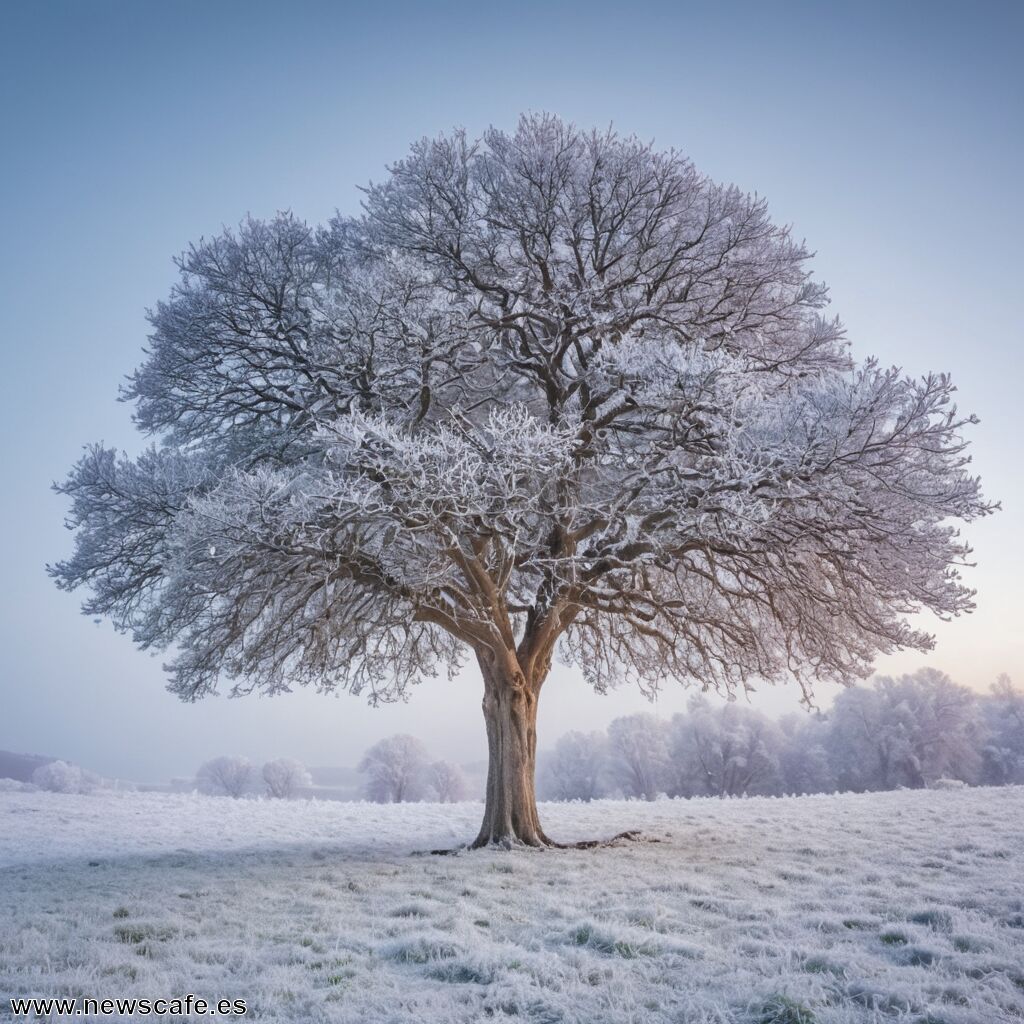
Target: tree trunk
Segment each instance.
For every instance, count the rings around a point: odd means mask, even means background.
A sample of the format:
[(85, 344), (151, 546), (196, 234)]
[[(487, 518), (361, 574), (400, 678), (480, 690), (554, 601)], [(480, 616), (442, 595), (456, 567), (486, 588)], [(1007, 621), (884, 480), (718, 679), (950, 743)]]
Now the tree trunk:
[(556, 845), (542, 831), (536, 806), (535, 783), (537, 706), (541, 681), (527, 680), (517, 666), (498, 664), (481, 658), (484, 686), (483, 710), (488, 738), (489, 760), (484, 819), (472, 848), (496, 844), (507, 846), (520, 844), (537, 847)]

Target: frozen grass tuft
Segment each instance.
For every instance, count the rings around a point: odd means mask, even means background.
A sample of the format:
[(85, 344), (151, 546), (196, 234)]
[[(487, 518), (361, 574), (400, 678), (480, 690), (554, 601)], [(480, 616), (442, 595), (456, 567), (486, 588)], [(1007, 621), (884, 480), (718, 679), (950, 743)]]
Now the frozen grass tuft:
[(756, 1010), (751, 1018), (751, 1024), (816, 1024), (816, 1019), (813, 1013), (807, 1006), (784, 995), (778, 995), (771, 997)]
[(459, 952), (458, 947), (451, 942), (449, 938), (441, 933), (434, 932), (429, 934), (419, 934), (382, 944), (378, 951), (380, 956), (401, 963), (425, 964), (456, 957)]
[(700, 949), (665, 936), (645, 932), (623, 925), (613, 929), (590, 923), (576, 925), (569, 931), (568, 939), (571, 944), (584, 947), (603, 955), (632, 959), (639, 957), (657, 957), (673, 954), (689, 958), (697, 958), (702, 955)]
[(909, 920), (914, 923), (924, 925), (939, 931), (950, 931), (953, 927), (953, 921), (952, 914), (948, 911), (940, 909), (927, 909), (909, 915)]

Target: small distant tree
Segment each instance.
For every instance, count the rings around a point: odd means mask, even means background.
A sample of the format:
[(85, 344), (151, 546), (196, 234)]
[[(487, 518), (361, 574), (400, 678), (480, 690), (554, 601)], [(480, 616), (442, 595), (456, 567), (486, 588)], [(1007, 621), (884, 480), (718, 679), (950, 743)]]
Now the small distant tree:
[(829, 754), (840, 789), (858, 791), (889, 790), (903, 784), (902, 765), (909, 755), (905, 737), (912, 726), (902, 714), (896, 718), (890, 715), (882, 695), (874, 688), (856, 687), (839, 695), (830, 713)]
[(268, 795), (275, 798), (289, 799), (297, 795), (299, 791), (312, 784), (311, 775), (302, 763), (293, 759), (281, 758), (267, 762), (262, 768), (262, 776), (267, 788)]
[(975, 784), (980, 776), (983, 728), (977, 694), (968, 688), (956, 683), (946, 674), (934, 668), (924, 667), (912, 675), (893, 680), (884, 678), (878, 682), (885, 692), (890, 706), (904, 705), (909, 707), (911, 716), (918, 725), (911, 742), (912, 757), (908, 770), (911, 783), (916, 786), (929, 786), (939, 779), (952, 779)]
[(678, 791), (685, 795), (737, 796), (774, 793), (779, 791), (779, 757), (782, 746), (782, 735), (777, 725), (755, 710), (734, 704), (717, 707), (702, 699), (691, 701), (689, 714), (674, 716), (671, 727), (671, 761), (678, 780)]
[(829, 725), (826, 718), (818, 712), (812, 715), (786, 715), (779, 722), (782, 744), (779, 760), (782, 793), (796, 795), (825, 792), (833, 792), (836, 788), (836, 779), (829, 753)]
[(445, 803), (455, 803), (466, 799), (467, 791), (467, 785), (464, 773), (460, 767), (452, 762), (441, 760), (431, 764), (429, 770), (429, 785), (438, 802)]
[(985, 739), (982, 754), (983, 763), (982, 776), (984, 782), (994, 785), (1024, 784), (1024, 691), (1014, 686), (1009, 676), (1005, 673), (1000, 675), (991, 688), (990, 695), (982, 699), (981, 706), (985, 727)]
[(910, 675), (877, 678), (871, 688), (854, 688), (840, 694), (830, 715), (831, 727), (829, 747), (841, 789), (884, 790), (899, 787), (922, 788), (941, 778), (955, 778), (967, 782), (976, 781), (981, 768), (982, 729), (976, 695), (933, 668), (923, 668)]
[(212, 795), (224, 795), (238, 799), (249, 790), (253, 780), (253, 766), (247, 758), (236, 756), (220, 756), (202, 764), (197, 773), (196, 780), (198, 788), (202, 791)]
[(32, 783), (41, 789), (57, 793), (78, 794), (92, 792), (99, 784), (99, 778), (92, 773), (85, 771), (77, 765), (62, 760), (58, 760), (38, 767), (32, 772)]
[(413, 802), (422, 800), (428, 792), (430, 780), (429, 775), (430, 761), (426, 749), (420, 741), (413, 736), (401, 734), (381, 740), (367, 751), (358, 767), (359, 771), (367, 774), (366, 793), (371, 800), (383, 803)]
[(607, 737), (599, 732), (584, 733), (577, 731), (572, 731), (559, 738), (554, 747), (543, 759), (540, 774), (541, 793), (545, 799), (590, 801), (605, 795), (607, 784), (609, 749)]
[(175, 647), (169, 689), (191, 702), (233, 679), (233, 693), (282, 692), (299, 683), (393, 700), (422, 680), (474, 658), (482, 675), (489, 764), (484, 817), (475, 843), (548, 844), (535, 803), (536, 719), (541, 690), (559, 654), (598, 691), (629, 678), (651, 693), (668, 680), (738, 693), (752, 680), (798, 680), (807, 700), (817, 679), (864, 679), (877, 652), (932, 648), (933, 638), (909, 619), (923, 609), (949, 618), (973, 609), (973, 593), (958, 576), (970, 553), (955, 527), (991, 511), (969, 466), (964, 432), (975, 420), (956, 411), (950, 378), (853, 361), (839, 319), (826, 316), (827, 288), (812, 276), (807, 248), (769, 217), (765, 200), (705, 177), (683, 156), (610, 131), (583, 131), (550, 115), (534, 115), (474, 141), (463, 132), (420, 141), (365, 193), (363, 214), (314, 229), (289, 215), (245, 224), (188, 248), (169, 298), (155, 305), (147, 356), (126, 387), (139, 428), (160, 441), (132, 460), (98, 444), (89, 448), (58, 490), (70, 498), (76, 551), (50, 570), (62, 588), (88, 587), (87, 615), (108, 615), (144, 649)]
[(652, 715), (641, 713), (614, 719), (608, 727), (609, 766), (612, 777), (627, 796), (652, 800), (672, 786), (667, 725)]

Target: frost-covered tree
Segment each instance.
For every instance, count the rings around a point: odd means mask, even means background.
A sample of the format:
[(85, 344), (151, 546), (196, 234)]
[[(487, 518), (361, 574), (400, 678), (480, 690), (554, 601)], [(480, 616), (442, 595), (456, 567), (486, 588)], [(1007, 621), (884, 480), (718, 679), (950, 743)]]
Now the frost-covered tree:
[(982, 747), (983, 728), (976, 694), (968, 688), (957, 684), (946, 674), (934, 668), (922, 668), (912, 675), (893, 680), (883, 678), (878, 685), (887, 693), (887, 698), (893, 706), (908, 706), (918, 727), (912, 743), (911, 780), (912, 785), (930, 785), (940, 778), (955, 779), (970, 783), (977, 782), (980, 772), (980, 751)]
[(732, 703), (716, 708), (703, 698), (691, 701), (688, 715), (675, 715), (671, 724), (670, 753), (673, 769), (678, 778), (677, 791), (684, 795), (709, 795), (721, 797), (773, 793), (779, 789), (779, 758), (782, 746), (782, 735), (778, 727), (761, 713)]
[(198, 770), (196, 778), (197, 787), (203, 792), (213, 795), (225, 795), (238, 799), (248, 791), (253, 780), (253, 766), (247, 758), (236, 756), (221, 756), (203, 763)]
[(59, 759), (40, 766), (32, 772), (32, 783), (41, 789), (53, 792), (69, 794), (78, 794), (89, 793), (99, 785), (99, 777), (92, 773), (84, 770), (79, 766)]
[(921, 788), (943, 777), (975, 782), (980, 770), (981, 726), (976, 697), (971, 691), (952, 682), (947, 675), (931, 668), (923, 668), (910, 675), (877, 678), (872, 688), (855, 688), (840, 694), (831, 715), (830, 751), (841, 788), (860, 790), (884, 790), (898, 787)]
[(609, 744), (606, 736), (599, 732), (584, 733), (577, 731), (570, 731), (559, 738), (552, 750), (542, 757), (539, 784), (542, 798), (556, 800), (578, 800), (589, 801), (605, 795), (609, 765)]
[(672, 775), (670, 765), (668, 725), (650, 714), (635, 714), (614, 719), (608, 727), (609, 773), (625, 796), (653, 800), (672, 786)]
[(413, 736), (402, 734), (383, 739), (368, 749), (357, 769), (366, 775), (366, 793), (371, 800), (383, 803), (413, 802), (423, 800), (429, 791), (430, 781), (430, 761), (425, 746)]
[(782, 739), (782, 746), (779, 758), (781, 792), (785, 794), (806, 794), (824, 792), (833, 792), (836, 788), (836, 779), (829, 751), (830, 727), (826, 718), (818, 712), (812, 716), (785, 715), (779, 722)]
[(811, 277), (807, 248), (769, 218), (764, 200), (707, 179), (684, 157), (611, 132), (584, 132), (551, 116), (536, 115), (474, 141), (461, 132), (422, 141), (365, 192), (364, 212), (314, 229), (287, 214), (197, 243), (181, 256), (179, 283), (153, 311), (148, 353), (126, 388), (140, 429), (158, 440), (134, 460), (99, 446), (89, 448), (58, 489), (70, 498), (75, 553), (51, 569), (60, 587), (89, 589), (85, 612), (109, 617), (144, 649), (174, 647), (169, 689), (194, 701), (228, 678), (233, 693), (284, 691), (297, 684), (367, 693), (373, 701), (402, 698), (412, 684), (473, 657), (482, 673), (490, 765), (479, 845), (496, 842), (548, 843), (535, 807), (536, 716), (539, 696), (555, 655), (578, 667), (598, 691), (629, 678), (651, 693), (668, 679), (736, 692), (751, 680), (797, 679), (808, 698), (815, 680), (865, 677), (877, 652), (931, 648), (933, 638), (907, 618), (923, 608), (950, 617), (973, 607), (958, 570), (969, 553), (954, 527), (990, 510), (968, 468), (963, 429), (974, 420), (957, 412), (946, 375), (909, 376), (873, 361), (853, 362), (838, 320), (824, 317), (827, 289)]
[(1024, 784), (1024, 692), (1014, 686), (1009, 676), (1003, 672), (992, 687), (990, 695), (984, 698), (981, 703), (986, 732), (982, 756), (983, 763), (982, 776), (984, 783), (995, 785)]
[(430, 764), (428, 775), (430, 791), (439, 803), (457, 803), (467, 798), (467, 785), (464, 773), (460, 767), (452, 762), (441, 760)]
[(291, 758), (280, 758), (265, 763), (262, 770), (262, 776), (267, 788), (267, 794), (274, 798), (287, 799), (295, 797), (301, 790), (312, 784), (312, 778), (309, 772), (301, 762)]

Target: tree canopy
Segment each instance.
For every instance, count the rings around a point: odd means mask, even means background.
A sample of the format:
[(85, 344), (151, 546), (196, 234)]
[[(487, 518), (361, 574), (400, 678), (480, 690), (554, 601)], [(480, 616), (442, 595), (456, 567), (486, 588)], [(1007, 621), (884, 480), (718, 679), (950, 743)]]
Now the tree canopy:
[(669, 678), (733, 693), (752, 680), (798, 679), (807, 697), (815, 680), (862, 678), (879, 652), (932, 646), (932, 636), (907, 618), (922, 609), (950, 617), (972, 609), (972, 593), (958, 573), (969, 553), (955, 526), (990, 511), (968, 466), (963, 429), (975, 419), (957, 412), (950, 378), (852, 360), (840, 321), (826, 316), (827, 288), (812, 277), (807, 248), (769, 218), (765, 200), (708, 180), (681, 154), (608, 132), (585, 132), (552, 116), (536, 115), (472, 141), (463, 131), (421, 141), (364, 194), (363, 213), (314, 228), (287, 213), (191, 245), (169, 298), (152, 310), (150, 348), (126, 389), (139, 428), (155, 440), (137, 459), (92, 446), (58, 489), (70, 497), (76, 551), (51, 570), (62, 588), (89, 587), (86, 613), (109, 616), (143, 648), (173, 648), (170, 689), (191, 701), (230, 678), (235, 693), (308, 684), (393, 700), (426, 675), (455, 670), (472, 651), (488, 678), (536, 692), (558, 654), (600, 690), (629, 677), (651, 692)]

